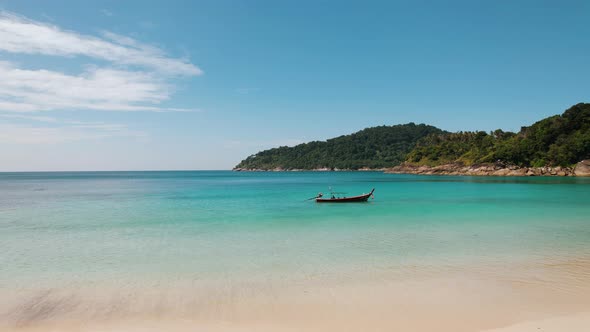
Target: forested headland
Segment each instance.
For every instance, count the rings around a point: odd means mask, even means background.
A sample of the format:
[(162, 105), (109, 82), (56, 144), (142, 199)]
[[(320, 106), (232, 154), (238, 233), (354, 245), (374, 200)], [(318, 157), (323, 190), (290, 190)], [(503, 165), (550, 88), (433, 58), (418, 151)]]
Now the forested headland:
[(415, 146), (419, 139), (432, 135), (438, 135), (447, 134), (442, 130), (429, 125), (409, 123), (404, 125), (382, 126), (365, 129), (349, 135), (345, 135), (323, 141), (315, 141), (290, 147), (285, 146), (262, 151), (245, 159), (237, 165), (235, 169), (246, 170), (311, 170), (315, 169), (334, 170), (378, 169), (398, 165), (404, 161), (407, 155)]
[(410, 124), (368, 128), (350, 135), (346, 135), (324, 141), (316, 141), (291, 147), (281, 147), (262, 151), (245, 159), (236, 166), (235, 170), (349, 170), (389, 168), (402, 165), (433, 167), (450, 164), (467, 166), (492, 163), (520, 167), (571, 167), (582, 160), (590, 159), (590, 103), (580, 103), (569, 108), (562, 114), (543, 119), (529, 126), (522, 127), (518, 133), (504, 131), (500, 129), (491, 132), (479, 131), (473, 132), (469, 131), (452, 133), (424, 124)]

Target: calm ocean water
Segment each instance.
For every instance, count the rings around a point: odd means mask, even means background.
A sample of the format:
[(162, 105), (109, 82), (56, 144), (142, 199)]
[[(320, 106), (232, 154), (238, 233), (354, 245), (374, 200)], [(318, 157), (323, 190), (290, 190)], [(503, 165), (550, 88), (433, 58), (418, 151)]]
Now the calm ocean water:
[[(590, 178), (537, 178), (453, 177), (394, 175), (369, 172), (242, 173), (226, 171), (171, 172), (75, 172), (53, 173), (0, 173), (0, 288), (47, 287), (118, 280), (127, 283), (166, 280), (215, 280), (221, 278), (308, 278), (312, 276), (351, 276), (366, 273), (407, 271), (410, 266), (459, 266), (463, 264), (498, 264), (539, 259), (566, 259), (590, 255)], [(375, 200), (358, 204), (319, 204), (305, 200), (330, 187), (354, 195), (375, 189)]]

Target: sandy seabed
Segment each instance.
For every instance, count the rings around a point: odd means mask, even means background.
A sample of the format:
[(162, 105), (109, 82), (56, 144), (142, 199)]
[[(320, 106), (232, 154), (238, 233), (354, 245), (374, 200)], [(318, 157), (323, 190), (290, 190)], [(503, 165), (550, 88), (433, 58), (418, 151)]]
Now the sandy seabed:
[(119, 331), (139, 332), (144, 331), (209, 331), (213, 332), (272, 331), (361, 331), (518, 332), (541, 331), (590, 332), (590, 257), (556, 261), (532, 261), (524, 264), (472, 265), (460, 267), (436, 267), (406, 266), (403, 273), (395, 274), (375, 271), (338, 277), (311, 276), (304, 280), (281, 280), (273, 277), (265, 281), (230, 281), (161, 283), (149, 286), (98, 285), (42, 289), (2, 289), (4, 296), (0, 300), (0, 330), (29, 332), (48, 331), (90, 331), (94, 332)]

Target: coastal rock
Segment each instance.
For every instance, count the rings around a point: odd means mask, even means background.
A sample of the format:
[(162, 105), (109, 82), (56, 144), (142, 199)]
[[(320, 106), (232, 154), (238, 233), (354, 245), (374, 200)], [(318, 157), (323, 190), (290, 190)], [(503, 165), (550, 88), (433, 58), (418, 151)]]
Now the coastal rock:
[(420, 166), (406, 163), (383, 171), (386, 173), (405, 174), (438, 175), (452, 175), (475, 176), (590, 176), (590, 160), (586, 160), (577, 164), (575, 169), (561, 166), (553, 167), (546, 166), (544, 167), (520, 167), (513, 165), (506, 165), (501, 163), (489, 164), (481, 164), (466, 166), (460, 163), (447, 164), (435, 166)]
[(507, 176), (511, 171), (512, 170), (505, 168), (501, 168), (503, 169), (499, 169), (493, 172), (491, 175), (498, 176)]
[(522, 168), (519, 168), (512, 170), (506, 175), (509, 176), (526, 176), (527, 170), (528, 169)]
[(584, 160), (576, 164), (576, 165), (573, 171), (576, 176), (590, 176), (590, 160)]

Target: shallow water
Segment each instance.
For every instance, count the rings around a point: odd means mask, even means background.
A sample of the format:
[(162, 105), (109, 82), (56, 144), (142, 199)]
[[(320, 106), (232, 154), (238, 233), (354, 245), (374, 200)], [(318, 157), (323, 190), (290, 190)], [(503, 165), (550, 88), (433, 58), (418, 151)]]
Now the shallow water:
[[(468, 271), (489, 279), (507, 280), (512, 283), (530, 282), (574, 294), (588, 279), (587, 259), (590, 255), (590, 179), (528, 177), (522, 178), (424, 176), (383, 174), (375, 172), (325, 172), (247, 173), (223, 171), (197, 171), (193, 172), (91, 172), (61, 173), (0, 173), (0, 289), (10, 300), (0, 300), (0, 308), (10, 313), (34, 298), (43, 300), (43, 293), (75, 289), (90, 289), (133, 290), (160, 289), (177, 293), (171, 302), (193, 300), (176, 291), (190, 285), (197, 288), (220, 283), (238, 293), (248, 284), (250, 293), (266, 293), (271, 288), (310, 284), (328, 285), (374, 280), (403, 280)], [(352, 196), (375, 189), (375, 198), (366, 203), (344, 204), (319, 204), (305, 200), (321, 192), (327, 193), (329, 187)]]

